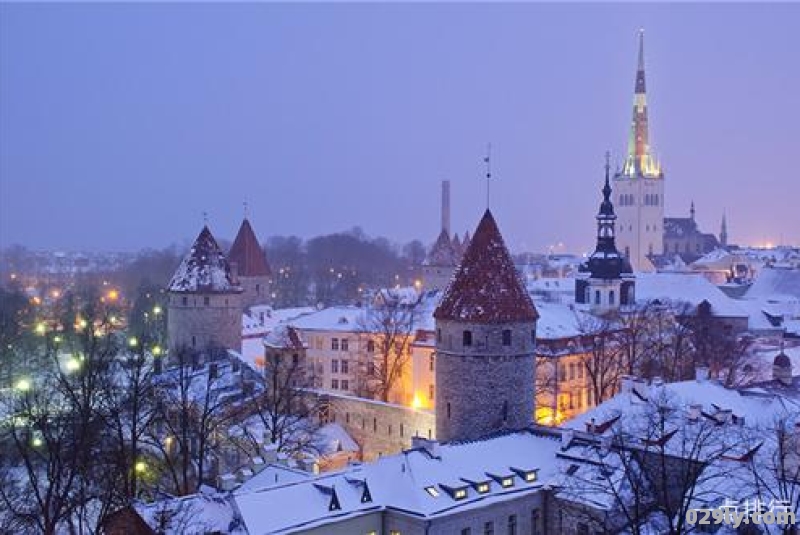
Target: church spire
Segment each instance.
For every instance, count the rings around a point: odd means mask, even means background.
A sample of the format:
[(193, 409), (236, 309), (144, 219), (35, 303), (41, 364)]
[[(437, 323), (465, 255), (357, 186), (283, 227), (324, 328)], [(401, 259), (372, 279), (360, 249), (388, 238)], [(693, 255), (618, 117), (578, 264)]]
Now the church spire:
[(644, 30), (640, 30), (639, 37), (639, 44), (632, 120), (628, 146), (628, 152), (624, 169), (624, 175), (633, 178), (637, 177), (656, 178), (661, 176), (660, 168), (650, 150), (645, 75), (644, 50)]

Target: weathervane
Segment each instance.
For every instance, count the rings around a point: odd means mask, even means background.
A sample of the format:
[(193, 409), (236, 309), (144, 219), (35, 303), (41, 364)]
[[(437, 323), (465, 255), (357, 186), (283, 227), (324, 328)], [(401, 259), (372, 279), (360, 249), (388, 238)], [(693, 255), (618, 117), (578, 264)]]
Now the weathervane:
[(486, 156), (484, 157), (484, 161), (486, 165), (486, 172), (485, 176), (486, 180), (486, 198), (487, 210), (489, 209), (490, 203), (491, 162), (491, 143), (488, 143)]
[(248, 203), (249, 202), (245, 201), (243, 203), (244, 214), (244, 218), (247, 219), (248, 217)]
[(207, 225), (208, 223), (208, 213), (207, 211), (203, 211), (202, 213), (204, 224)]

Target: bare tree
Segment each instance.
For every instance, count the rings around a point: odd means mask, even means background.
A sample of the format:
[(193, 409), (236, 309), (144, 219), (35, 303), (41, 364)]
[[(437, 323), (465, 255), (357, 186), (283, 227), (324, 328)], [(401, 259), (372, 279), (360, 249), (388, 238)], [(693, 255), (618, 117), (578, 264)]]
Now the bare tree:
[[(183, 495), (194, 493), (208, 476), (207, 465), (218, 444), (218, 434), (229, 423), (231, 415), (227, 408), (228, 399), (224, 390), (219, 369), (222, 360), (217, 356), (204, 365), (200, 365), (201, 355), (187, 347), (180, 347), (172, 357), (175, 366), (154, 377), (155, 406), (152, 422), (147, 432), (146, 446), (157, 456), (156, 460), (169, 483), (164, 482), (173, 493)], [(209, 347), (206, 355), (213, 355), (217, 351)]]
[(586, 314), (579, 317), (578, 322), (582, 351), (579, 358), (582, 365), (586, 371), (591, 396), (593, 404), (599, 404), (609, 398), (616, 392), (623, 369), (621, 361), (620, 327), (614, 316), (598, 316)]
[(719, 503), (721, 495), (718, 490), (731, 476), (725, 464), (717, 462), (730, 453), (732, 447), (725, 442), (719, 421), (711, 415), (693, 414), (685, 408), (664, 389), (653, 394), (640, 396), (640, 402), (629, 412), (596, 424), (604, 429), (605, 436), (597, 438), (596, 443), (583, 449), (579, 468), (566, 471), (567, 497), (579, 501), (588, 494), (600, 496), (611, 508), (609, 531), (615, 533), (624, 530), (637, 535), (643, 533), (647, 523), (656, 522), (660, 533), (675, 535), (687, 533), (686, 512), (699, 503)]
[[(280, 347), (267, 347), (265, 353), (264, 390), (252, 398), (248, 403), (248, 418), (238, 425), (253, 451), (258, 449), (259, 444), (267, 443), (275, 445), (278, 451), (291, 455), (297, 455), (305, 453), (315, 453), (316, 431), (319, 426), (319, 414), (322, 408), (320, 398), (313, 390), (314, 385), (313, 376), (306, 364), (305, 352), (294, 330), (290, 327), (285, 330), (287, 342)], [(253, 423), (264, 433), (260, 436), (253, 431)]]
[(68, 354), (59, 350), (61, 334), (49, 334), (44, 366), (32, 377), (20, 379), (11, 392), (4, 393), (0, 410), (5, 416), (0, 427), (0, 441), (4, 452), (2, 456), (0, 498), (6, 517), (22, 532), (30, 531), (49, 534), (67, 530), (83, 533), (94, 533), (112, 508), (119, 502), (120, 467), (108, 456), (103, 421), (103, 395), (110, 380), (109, 370), (117, 352), (114, 335), (99, 335), (105, 326), (101, 324), (99, 329), (87, 328), (79, 335), (81, 352)]
[(363, 314), (358, 321), (358, 330), (361, 347), (365, 349), (365, 354), (360, 364), (359, 376), (361, 393), (385, 402), (390, 401), (404, 370), (408, 365), (411, 355), (410, 347), (420, 311), (421, 296), (415, 294), (411, 297), (392, 289), (381, 291), (372, 303), (366, 307)]

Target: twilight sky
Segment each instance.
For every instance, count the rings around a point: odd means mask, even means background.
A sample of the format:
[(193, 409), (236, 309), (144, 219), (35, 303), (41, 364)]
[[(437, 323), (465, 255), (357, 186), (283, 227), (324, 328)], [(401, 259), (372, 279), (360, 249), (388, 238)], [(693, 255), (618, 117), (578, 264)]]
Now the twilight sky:
[(723, 209), (727, 212), (731, 242), (800, 244), (800, 4), (605, 4), (117, 4), (4, 4), (0, 5), (0, 248), (16, 242), (35, 249), (132, 250), (194, 239), (208, 211), (211, 229), (220, 237), (233, 238), (247, 200), (257, 235), (294, 234), (305, 237), (361, 226), (368, 234), (432, 242), (439, 230), (439, 181), (451, 179), (454, 230), (473, 230), (485, 205), (482, 157), (488, 140), (493, 146), (492, 208), (512, 250), (543, 250), (562, 241), (564, 250), (582, 252), (592, 245), (605, 149), (619, 158), (625, 148), (631, 112), (638, 28), (644, 26), (652, 144), (665, 165), (667, 215), (685, 216), (693, 198), (702, 228), (717, 233)]

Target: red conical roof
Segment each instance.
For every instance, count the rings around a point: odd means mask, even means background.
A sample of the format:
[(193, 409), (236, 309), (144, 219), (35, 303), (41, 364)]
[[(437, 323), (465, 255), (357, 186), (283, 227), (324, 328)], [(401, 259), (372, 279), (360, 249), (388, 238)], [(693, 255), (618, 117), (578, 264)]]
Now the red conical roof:
[(260, 245), (248, 220), (245, 218), (242, 223), (228, 255), (228, 261), (237, 263), (238, 273), (239, 276), (249, 277), (266, 276), (270, 275), (271, 271), (264, 252)]
[(538, 313), (518, 274), (491, 212), (487, 210), (480, 222), (459, 266), (440, 303), (433, 316), (438, 319), (483, 323), (494, 323), (536, 321)]

